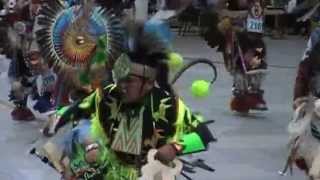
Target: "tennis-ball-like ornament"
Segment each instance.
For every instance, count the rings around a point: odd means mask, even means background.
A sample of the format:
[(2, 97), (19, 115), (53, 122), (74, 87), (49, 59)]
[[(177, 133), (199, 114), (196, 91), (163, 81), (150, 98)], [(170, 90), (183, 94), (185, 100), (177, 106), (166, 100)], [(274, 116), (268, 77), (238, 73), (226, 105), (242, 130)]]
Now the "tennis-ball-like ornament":
[(181, 68), (183, 64), (183, 58), (180, 54), (173, 52), (172, 52), (168, 54), (169, 61), (168, 63), (170, 70), (174, 70), (173, 71), (177, 70)]
[(196, 97), (200, 98), (205, 97), (209, 95), (210, 85), (210, 83), (204, 80), (197, 80), (193, 82), (191, 87), (191, 91), (193, 96)]

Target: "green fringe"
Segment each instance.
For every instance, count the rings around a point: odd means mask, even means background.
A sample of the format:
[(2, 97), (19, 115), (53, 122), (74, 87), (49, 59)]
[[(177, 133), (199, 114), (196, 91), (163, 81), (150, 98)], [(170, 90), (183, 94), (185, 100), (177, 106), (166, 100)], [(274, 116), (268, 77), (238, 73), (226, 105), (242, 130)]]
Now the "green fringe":
[(107, 60), (107, 54), (102, 50), (99, 51), (98, 50), (93, 58), (93, 60), (91, 64), (96, 64), (94, 63), (99, 64), (105, 64)]
[(107, 173), (104, 177), (104, 180), (137, 180), (138, 178), (138, 171), (132, 166), (126, 165), (121, 163), (117, 158), (115, 154), (112, 150), (108, 148), (109, 140), (105, 133), (103, 128), (100, 122), (99, 114), (99, 110), (98, 106), (101, 99), (100, 96), (99, 92), (97, 92), (95, 97), (96, 109), (97, 111), (95, 115), (93, 116), (90, 130), (93, 138), (94, 138), (100, 142), (102, 147), (101, 152), (100, 150), (101, 156), (100, 154), (100, 159), (98, 160), (99, 164), (107, 163), (107, 169), (108, 169)]

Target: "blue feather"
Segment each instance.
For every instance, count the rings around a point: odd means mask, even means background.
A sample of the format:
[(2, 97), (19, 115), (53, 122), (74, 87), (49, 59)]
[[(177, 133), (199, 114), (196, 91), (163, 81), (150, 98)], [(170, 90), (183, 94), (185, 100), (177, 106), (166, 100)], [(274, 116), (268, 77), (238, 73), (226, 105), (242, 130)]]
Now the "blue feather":
[(66, 6), (69, 7), (76, 5), (79, 5), (81, 1), (79, 0), (65, 0)]
[(89, 26), (89, 30), (88, 30), (90, 34), (96, 37), (98, 37), (106, 33), (106, 29), (105, 28), (107, 24), (102, 13), (101, 14), (100, 8), (95, 8), (90, 18)]
[(56, 22), (53, 28), (53, 34), (52, 32), (53, 38), (53, 43), (55, 46), (61, 44), (63, 40), (62, 39), (63, 35), (62, 37), (63, 32), (65, 32), (71, 22), (73, 18), (73, 13), (72, 9), (67, 9), (56, 21)]
[(166, 22), (158, 20), (148, 20), (144, 25), (144, 31), (148, 33), (152, 33), (154, 34), (160, 39), (167, 44), (171, 44), (173, 37), (173, 35), (168, 24)]

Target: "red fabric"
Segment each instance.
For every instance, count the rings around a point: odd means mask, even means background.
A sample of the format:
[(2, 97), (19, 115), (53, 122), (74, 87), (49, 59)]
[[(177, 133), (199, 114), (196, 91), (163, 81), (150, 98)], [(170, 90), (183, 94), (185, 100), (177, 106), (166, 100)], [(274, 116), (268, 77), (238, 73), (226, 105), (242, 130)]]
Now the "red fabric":
[(63, 86), (62, 78), (58, 76), (58, 79), (55, 86), (54, 93), (53, 97), (55, 97), (55, 102), (56, 106), (65, 106), (70, 104), (69, 99), (69, 91), (65, 88)]
[(304, 159), (302, 158), (298, 158), (300, 159), (296, 159), (295, 162), (297, 167), (302, 170), (307, 171), (308, 171), (308, 168), (306, 163)]
[(9, 26), (13, 26), (15, 22), (24, 20), (16, 13), (12, 13), (14, 14), (9, 14), (5, 16), (6, 23), (7, 22), (11, 25)]
[(250, 107), (250, 108), (254, 108), (255, 107), (259, 104), (266, 104), (266, 103), (263, 98), (262, 95), (258, 94), (249, 94), (246, 96), (246, 100)]
[(231, 110), (239, 112), (247, 113), (249, 111), (250, 107), (246, 100), (246, 97), (244, 96), (242, 97), (233, 97), (231, 101), (231, 105), (230, 103)]
[(31, 110), (29, 108), (25, 107), (20, 107), (22, 108), (17, 108), (12, 111), (11, 114), (13, 120), (20, 121), (31, 121), (35, 119), (35, 117)]
[(12, 27), (13, 26), (15, 22), (20, 21), (30, 21), (30, 15), (29, 6), (26, 6), (21, 9), (17, 10), (14, 11), (16, 11), (15, 13), (11, 13), (5, 16), (5, 21), (9, 23)]
[(255, 109), (259, 104), (266, 104), (265, 100), (264, 100), (262, 95), (258, 94), (248, 94), (240, 97), (234, 97), (232, 98), (230, 106), (231, 106), (231, 110), (233, 110), (239, 112), (247, 112), (251, 109)]

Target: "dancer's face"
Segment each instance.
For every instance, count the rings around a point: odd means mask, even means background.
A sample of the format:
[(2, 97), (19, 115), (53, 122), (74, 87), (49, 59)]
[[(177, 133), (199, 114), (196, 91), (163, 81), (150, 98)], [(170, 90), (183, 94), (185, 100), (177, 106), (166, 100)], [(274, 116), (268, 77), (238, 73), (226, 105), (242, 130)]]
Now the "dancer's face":
[(255, 1), (251, 10), (252, 15), (256, 18), (260, 17), (262, 14), (262, 10), (261, 3), (258, 1), (256, 1), (256, 3)]
[(145, 96), (153, 87), (154, 82), (150, 80), (148, 80), (142, 77), (135, 75), (131, 74), (126, 78), (122, 80), (119, 81), (118, 84), (122, 93), (122, 101), (125, 103), (134, 103), (138, 102), (144, 98)]
[(41, 56), (39, 52), (30, 52), (29, 57), (28, 55), (29, 59), (29, 63), (31, 67), (31, 68), (35, 73), (39, 73), (41, 71), (42, 67)]

